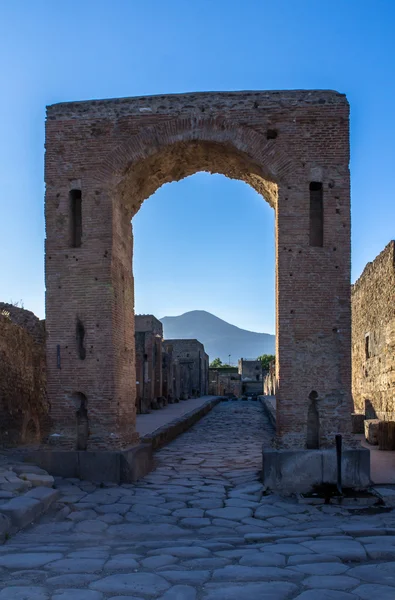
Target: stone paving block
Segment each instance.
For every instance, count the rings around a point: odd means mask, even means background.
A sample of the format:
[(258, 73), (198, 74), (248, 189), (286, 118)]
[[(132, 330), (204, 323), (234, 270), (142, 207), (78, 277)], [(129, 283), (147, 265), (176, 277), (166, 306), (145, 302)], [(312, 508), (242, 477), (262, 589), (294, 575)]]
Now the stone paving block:
[(64, 586), (66, 587), (78, 585), (82, 586), (90, 583), (100, 578), (100, 575), (90, 574), (75, 573), (71, 575), (59, 575), (47, 578), (46, 583), (50, 585), (60, 587)]
[(302, 592), (302, 593), (294, 598), (294, 600), (356, 600), (356, 596), (352, 593), (345, 592), (337, 590), (325, 589), (315, 589)]
[(45, 565), (53, 561), (63, 558), (63, 554), (59, 553), (41, 552), (43, 553), (21, 553), (9, 554), (4, 556), (0, 556), (0, 567), (5, 567), (9, 569), (31, 569)]
[(197, 570), (210, 570), (222, 568), (231, 563), (231, 560), (229, 559), (218, 557), (212, 557), (210, 558), (199, 558), (187, 560), (180, 563), (183, 567), (191, 568)]
[(137, 561), (135, 560), (136, 556), (135, 554), (118, 554), (112, 556), (110, 560), (106, 562), (103, 568), (107, 571), (112, 570), (133, 570), (137, 569), (139, 565)]
[(310, 542), (304, 542), (301, 548), (305, 547), (315, 552), (333, 554), (343, 560), (354, 561), (366, 560), (366, 553), (363, 546), (359, 542), (353, 541), (321, 541), (318, 540)]
[(141, 561), (141, 565), (145, 568), (154, 570), (160, 567), (170, 565), (177, 563), (178, 559), (177, 557), (167, 554), (163, 554), (161, 555), (148, 557)]
[(46, 565), (46, 568), (52, 570), (57, 571), (60, 573), (92, 573), (101, 571), (103, 567), (105, 560), (103, 559), (94, 559), (88, 558), (82, 559), (70, 558), (66, 558), (61, 560), (57, 560)]
[(192, 529), (203, 527), (209, 525), (210, 525), (211, 521), (207, 518), (184, 518), (179, 521), (179, 524), (184, 527), (194, 528)]
[(172, 583), (188, 584), (201, 586), (203, 584), (210, 578), (210, 570), (188, 570), (184, 571), (174, 570), (161, 570), (161, 575), (166, 579)]
[(290, 570), (273, 567), (253, 567), (237, 565), (230, 565), (228, 566), (214, 571), (212, 578), (213, 581), (266, 581), (271, 581), (275, 580), (280, 581), (299, 581), (303, 579), (303, 575)]
[[(83, 549), (71, 552), (67, 554), (67, 558), (90, 558), (107, 559), (109, 556), (109, 552), (110, 552), (109, 548), (105, 548), (99, 547), (100, 548), (91, 547), (84, 550)], [(133, 555), (136, 556), (138, 555)]]
[(248, 508), (230, 507), (226, 507), (224, 508), (219, 508), (206, 510), (206, 516), (214, 518), (218, 518), (232, 520), (237, 520), (253, 516), (252, 515), (252, 510)]
[(112, 504), (100, 504), (95, 506), (95, 511), (100, 514), (109, 514), (114, 513), (123, 515), (130, 510), (131, 506), (130, 504), (118, 503)]
[(66, 518), (74, 522), (89, 520), (97, 518), (97, 514), (94, 510), (90, 509), (86, 510), (81, 510), (73, 511), (68, 514)]
[(169, 546), (171, 547), (160, 548), (148, 551), (148, 555), (154, 556), (157, 555), (166, 554), (174, 556), (185, 559), (188, 558), (203, 558), (211, 556), (211, 552), (207, 548), (195, 546)]
[(351, 589), (355, 587), (359, 584), (359, 580), (353, 577), (350, 577), (346, 575), (313, 575), (303, 580), (303, 585), (307, 587), (313, 588), (317, 588), (337, 590), (343, 590), (343, 591)]
[[(308, 564), (302, 564), (290, 566), (289, 564), (288, 568), (289, 568), (307, 575), (327, 576), (328, 575), (337, 575), (345, 573), (349, 569), (349, 565), (345, 565), (341, 563), (333, 562), (326, 563), (324, 562), (319, 562), (317, 563), (313, 562)], [(324, 587), (330, 587), (329, 585)]]
[(200, 499), (192, 500), (189, 501), (189, 505), (194, 508), (199, 508), (204, 510), (217, 509), (218, 509), (222, 508), (224, 503), (221, 499), (215, 498), (211, 499), (204, 498)]
[(69, 589), (64, 591), (55, 592), (51, 600), (103, 600), (103, 593), (91, 590)]
[(282, 516), (283, 517), (288, 516), (289, 512), (280, 507), (264, 504), (266, 505), (261, 506), (255, 510), (254, 517), (257, 519), (265, 519), (273, 517), (278, 517)]
[(6, 515), (10, 519), (11, 523), (14, 528), (20, 529), (31, 523), (36, 518), (37, 518), (42, 511), (42, 505), (40, 501), (36, 499), (23, 496), (13, 498), (4, 504), (0, 505), (0, 512)]
[(203, 509), (195, 508), (181, 508), (183, 509), (178, 509), (172, 512), (172, 515), (176, 517), (185, 518), (196, 518), (203, 517), (204, 515), (204, 511)]
[(81, 521), (75, 525), (74, 529), (76, 532), (93, 533), (101, 533), (108, 528), (108, 524), (102, 521), (93, 519), (91, 520)]
[(123, 522), (123, 516), (119, 514), (109, 513), (111, 514), (102, 514), (97, 516), (98, 520), (100, 520), (110, 525), (112, 525), (119, 524)]
[(90, 588), (107, 593), (136, 593), (151, 597), (155, 597), (160, 593), (165, 591), (171, 586), (163, 577), (156, 574), (146, 573), (128, 573), (124, 574), (110, 575), (94, 582), (90, 584)]
[(164, 596), (161, 596), (159, 600), (196, 600), (197, 595), (197, 591), (193, 587), (186, 585), (176, 585), (165, 592)]
[(236, 584), (231, 585), (217, 584), (206, 584), (203, 596), (203, 600), (288, 600), (298, 589), (296, 585), (288, 582), (266, 582), (264, 583), (245, 583), (241, 586)]
[(340, 563), (341, 559), (337, 556), (326, 554), (303, 554), (299, 555), (293, 555), (288, 557), (288, 566), (291, 566), (301, 564), (309, 564), (314, 563), (314, 564), (322, 562), (326, 563), (333, 562)]
[(32, 586), (12, 586), (4, 588), (0, 591), (0, 600), (50, 600), (50, 596), (44, 587)]
[(107, 531), (110, 535), (118, 537), (125, 537), (129, 538), (134, 535), (134, 539), (140, 538), (145, 539), (150, 537), (156, 539), (164, 538), (165, 539), (171, 537), (176, 538), (190, 535), (189, 534), (189, 530), (181, 528), (175, 525), (161, 524), (153, 525), (122, 524), (110, 526)]
[(352, 590), (354, 595), (363, 600), (394, 600), (395, 595), (394, 592), (394, 588), (389, 586), (377, 584), (364, 584)]
[(378, 560), (395, 560), (395, 545), (387, 545), (383, 543), (379, 543), (377, 544), (365, 544), (365, 550), (369, 559)]
[(244, 555), (239, 559), (239, 564), (245, 566), (268, 566), (281, 567), (285, 566), (286, 560), (284, 556), (280, 554), (261, 552), (253, 552)]
[(375, 564), (363, 565), (352, 568), (348, 571), (348, 575), (369, 583), (376, 583), (395, 587), (395, 562), (388, 562)]
[[(262, 551), (268, 553), (266, 552), (271, 552), (288, 555), (303, 554), (307, 554), (309, 549), (303, 545), (297, 544), (284, 544), (280, 541), (279, 543), (273, 544), (266, 544), (262, 547)], [(311, 550), (311, 554), (313, 555), (313, 551)]]
[(225, 500), (225, 507), (231, 507), (248, 508), (255, 509), (259, 506), (259, 502), (255, 501), (247, 500), (239, 498), (228, 498), (230, 499)]

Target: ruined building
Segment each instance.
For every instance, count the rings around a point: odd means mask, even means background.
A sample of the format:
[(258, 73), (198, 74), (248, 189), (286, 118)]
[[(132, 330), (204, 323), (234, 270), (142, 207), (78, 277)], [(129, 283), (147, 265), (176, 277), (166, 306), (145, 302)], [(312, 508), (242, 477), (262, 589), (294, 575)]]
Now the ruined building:
[(204, 346), (196, 339), (175, 339), (171, 340), (165, 340), (164, 345), (165, 349), (172, 348), (173, 357), (179, 366), (179, 396), (181, 400), (202, 396), (208, 394), (208, 370), (209, 358), (204, 349)]
[(227, 367), (213, 368), (209, 367), (209, 395), (228, 396), (232, 396), (241, 397), (242, 393), (242, 387), (241, 378), (237, 367)]
[(241, 358), (238, 362), (238, 373), (240, 374), (242, 383), (242, 392), (247, 395), (252, 394), (263, 394), (263, 376), (262, 365), (260, 361), (255, 359), (249, 359)]
[(180, 367), (178, 361), (174, 358), (172, 343), (163, 342), (162, 363), (162, 393), (167, 402), (170, 403), (178, 402), (180, 398)]
[(163, 325), (154, 315), (135, 315), (136, 378), (136, 413), (147, 413), (155, 409), (162, 408), (170, 403), (208, 394), (208, 356), (205, 352), (203, 344), (196, 340), (163, 340)]
[(46, 393), (45, 329), (44, 323), (37, 318), (32, 312), (4, 303), (0, 303), (0, 441), (1, 445), (11, 446), (23, 444), (38, 444), (48, 435), (50, 427), (49, 416), (49, 405)]
[(162, 392), (162, 351), (163, 329), (162, 323), (152, 315), (135, 315), (135, 340), (136, 382), (136, 408), (138, 413), (146, 413), (164, 404)]
[(352, 287), (351, 293), (352, 305), (352, 389), (355, 412), (364, 414), (367, 419), (395, 420), (395, 242), (391, 241), (373, 262), (367, 264), (361, 276)]
[(263, 394), (271, 396), (276, 394), (276, 390), (277, 384), (276, 377), (275, 360), (270, 362), (268, 371), (264, 374), (263, 389)]

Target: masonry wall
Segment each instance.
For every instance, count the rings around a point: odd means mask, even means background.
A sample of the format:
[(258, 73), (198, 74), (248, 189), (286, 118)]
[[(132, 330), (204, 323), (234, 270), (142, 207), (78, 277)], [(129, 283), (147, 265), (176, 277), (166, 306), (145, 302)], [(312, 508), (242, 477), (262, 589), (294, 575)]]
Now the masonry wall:
[(395, 419), (395, 242), (391, 241), (375, 260), (366, 266), (361, 276), (352, 287), (352, 390), (355, 412), (364, 413), (367, 418)]
[(50, 427), (49, 416), (49, 405), (46, 394), (46, 380), (45, 347), (44, 343), (45, 333), (44, 326), (32, 313), (0, 303), (0, 445), (5, 446), (12, 446), (24, 444), (38, 444), (48, 435)]
[(224, 369), (219, 369), (209, 368), (209, 394), (222, 396), (230, 394), (234, 394), (237, 398), (242, 395), (242, 387), (240, 375), (238, 373), (236, 368), (228, 371)]
[(172, 350), (173, 359), (178, 363), (179, 369), (180, 387), (179, 391), (180, 395), (180, 399), (185, 400), (189, 398), (208, 394), (208, 364), (209, 358), (204, 350), (204, 346), (198, 340), (178, 339), (164, 340), (164, 346), (166, 350), (170, 346)]
[(135, 361), (136, 367), (136, 411), (139, 413), (147, 413), (161, 405), (163, 393), (162, 386), (163, 369), (162, 358), (162, 349), (163, 327), (161, 322), (152, 315), (135, 315), (135, 349), (136, 357)]

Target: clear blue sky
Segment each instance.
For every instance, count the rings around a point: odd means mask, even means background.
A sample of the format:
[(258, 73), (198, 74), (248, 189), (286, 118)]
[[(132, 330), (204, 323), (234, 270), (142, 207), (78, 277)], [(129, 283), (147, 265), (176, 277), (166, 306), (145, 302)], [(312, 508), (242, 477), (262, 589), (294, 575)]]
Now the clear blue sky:
[[(62, 101), (190, 91), (315, 88), (334, 89), (346, 93), (351, 105), (352, 245), (353, 280), (359, 276), (366, 262), (373, 259), (395, 234), (394, 172), (395, 168), (395, 0), (165, 0), (70, 0), (63, 2), (36, 0), (0, 0), (0, 172), (1, 180), (0, 245), (1, 251), (0, 300), (23, 300), (25, 307), (44, 317), (43, 245), (44, 241), (43, 195), (44, 118), (46, 105)], [(244, 183), (199, 173), (183, 181), (165, 186), (146, 202), (134, 220), (135, 244), (136, 308), (140, 312), (152, 312), (159, 317), (204, 308), (237, 325), (259, 331), (274, 332), (274, 253), (273, 214), (268, 204)]]

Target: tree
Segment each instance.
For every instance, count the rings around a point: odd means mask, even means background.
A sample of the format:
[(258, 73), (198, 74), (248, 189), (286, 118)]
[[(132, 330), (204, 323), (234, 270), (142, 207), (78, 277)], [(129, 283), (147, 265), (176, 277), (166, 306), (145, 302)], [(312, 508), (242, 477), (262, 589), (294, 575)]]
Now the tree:
[(268, 371), (269, 369), (270, 363), (273, 361), (275, 361), (275, 356), (273, 355), (263, 354), (265, 355), (258, 356), (257, 361), (258, 359), (261, 363), (263, 372), (264, 371)]
[(210, 368), (218, 368), (223, 366), (221, 359), (218, 357), (217, 356), (210, 364)]
[(221, 359), (218, 357), (217, 357), (209, 364), (210, 368), (221, 369), (233, 368), (232, 366), (226, 363), (222, 363)]

